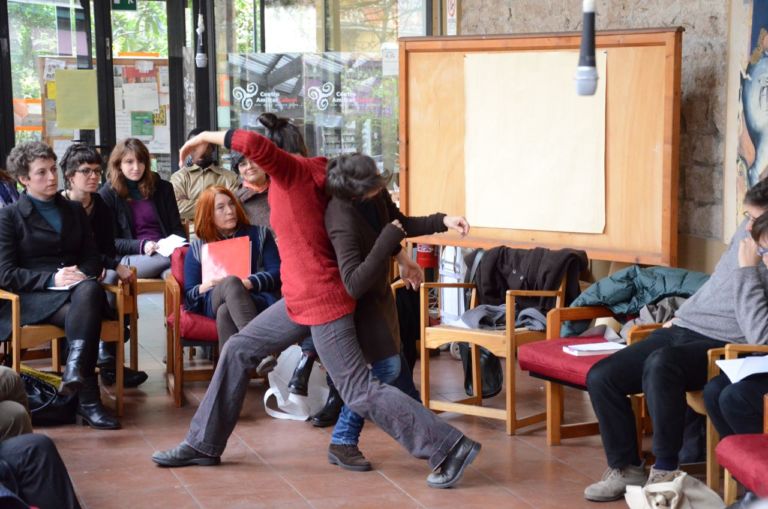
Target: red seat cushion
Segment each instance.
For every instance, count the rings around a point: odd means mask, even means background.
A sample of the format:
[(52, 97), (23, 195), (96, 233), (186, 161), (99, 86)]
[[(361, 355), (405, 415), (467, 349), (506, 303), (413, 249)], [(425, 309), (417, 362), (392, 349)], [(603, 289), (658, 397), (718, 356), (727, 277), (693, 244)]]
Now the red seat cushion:
[(728, 436), (720, 441), (716, 448), (716, 453), (719, 464), (729, 470), (734, 478), (761, 498), (768, 497), (768, 448), (768, 434), (741, 434)]
[(518, 361), (521, 369), (529, 372), (533, 375), (585, 389), (587, 373), (596, 362), (609, 355), (575, 356), (563, 352), (564, 346), (605, 341), (602, 337), (573, 337), (571, 338), (561, 338), (530, 343), (518, 347)]
[[(182, 339), (197, 341), (205, 341), (218, 342), (218, 334), (215, 320), (206, 316), (181, 310), (180, 319), (180, 335)], [(174, 312), (167, 317), (167, 322), (170, 327), (174, 323)]]
[(184, 260), (190, 246), (184, 246), (174, 250), (171, 256), (171, 272), (183, 291), (184, 285)]

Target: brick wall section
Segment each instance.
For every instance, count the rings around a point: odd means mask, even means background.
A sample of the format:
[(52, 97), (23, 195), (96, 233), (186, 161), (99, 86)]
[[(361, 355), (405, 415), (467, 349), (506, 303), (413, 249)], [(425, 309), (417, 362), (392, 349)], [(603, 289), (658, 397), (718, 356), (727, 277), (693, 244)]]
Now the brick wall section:
[[(681, 143), (680, 152), (680, 191), (679, 228), (681, 233), (710, 238), (721, 238), (723, 223), (723, 169), (725, 148), (728, 16), (728, 2), (720, 0), (598, 0), (597, 5), (597, 30), (677, 26), (684, 26), (683, 43)], [(532, 33), (581, 30), (581, 0), (461, 0), (461, 35)]]

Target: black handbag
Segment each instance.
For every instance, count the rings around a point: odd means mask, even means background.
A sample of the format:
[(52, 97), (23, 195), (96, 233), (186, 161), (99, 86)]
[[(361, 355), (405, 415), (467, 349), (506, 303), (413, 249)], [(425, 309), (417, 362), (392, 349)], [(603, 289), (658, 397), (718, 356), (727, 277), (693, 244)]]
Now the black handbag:
[(48, 382), (37, 378), (26, 373), (21, 373), (20, 375), (24, 383), (27, 395), (32, 424), (36, 426), (49, 426), (74, 423), (77, 404), (77, 396), (66, 396), (59, 394), (57, 388)]
[[(480, 363), (482, 394), (482, 398), (490, 398), (500, 393), (503, 387), (503, 369), (499, 358), (483, 347), (480, 347)], [(459, 349), (464, 370), (464, 386), (466, 394), (470, 396), (474, 394), (472, 380), (473, 376), (472, 357), (471, 350), (469, 344), (462, 341), (459, 345)]]

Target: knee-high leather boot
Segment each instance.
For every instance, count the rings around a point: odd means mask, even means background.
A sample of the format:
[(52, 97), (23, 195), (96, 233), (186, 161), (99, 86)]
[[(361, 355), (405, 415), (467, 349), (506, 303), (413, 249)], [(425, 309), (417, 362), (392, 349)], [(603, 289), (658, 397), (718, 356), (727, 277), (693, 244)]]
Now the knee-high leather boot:
[(62, 381), (59, 390), (60, 393), (70, 395), (75, 393), (82, 389), (85, 384), (86, 375), (88, 368), (92, 363), (88, 361), (88, 354), (87, 341), (83, 339), (74, 339), (68, 341), (68, 346), (69, 350), (64, 370), (62, 376)]
[(77, 414), (84, 422), (93, 428), (109, 430), (112, 429), (119, 429), (121, 426), (118, 420), (110, 415), (101, 403), (100, 392), (96, 375), (86, 378), (84, 386), (78, 393), (79, 401), (78, 400)]

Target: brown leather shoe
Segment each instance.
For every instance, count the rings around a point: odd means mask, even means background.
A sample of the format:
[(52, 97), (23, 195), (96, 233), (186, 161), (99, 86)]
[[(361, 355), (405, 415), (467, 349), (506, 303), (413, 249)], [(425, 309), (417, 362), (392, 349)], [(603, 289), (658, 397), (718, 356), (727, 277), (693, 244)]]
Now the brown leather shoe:
[(357, 445), (330, 444), (328, 452), (328, 459), (330, 464), (334, 464), (351, 471), (368, 471), (372, 470), (371, 464), (363, 455)]

